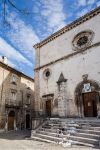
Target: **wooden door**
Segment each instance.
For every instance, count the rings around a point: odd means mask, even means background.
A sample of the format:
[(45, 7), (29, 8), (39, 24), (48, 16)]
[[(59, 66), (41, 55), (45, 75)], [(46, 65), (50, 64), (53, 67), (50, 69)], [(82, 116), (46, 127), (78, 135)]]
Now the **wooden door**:
[(46, 101), (46, 115), (50, 117), (51, 115), (51, 100), (47, 100), (49, 101)]
[(14, 124), (15, 116), (15, 112), (14, 111), (10, 111), (8, 115), (8, 130), (14, 130)]
[(96, 117), (97, 115), (97, 104), (96, 100), (97, 102), (96, 97), (96, 93), (94, 92), (90, 92), (92, 93), (87, 93), (83, 94), (83, 98), (84, 110), (84, 116), (87, 117)]
[(10, 116), (8, 118), (8, 130), (14, 130), (14, 117)]

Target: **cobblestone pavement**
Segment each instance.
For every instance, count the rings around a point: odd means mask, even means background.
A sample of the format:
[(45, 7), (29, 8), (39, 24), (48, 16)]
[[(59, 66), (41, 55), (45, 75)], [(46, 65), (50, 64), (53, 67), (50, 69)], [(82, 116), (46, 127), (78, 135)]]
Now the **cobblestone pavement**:
[(0, 150), (66, 150), (64, 149), (69, 150), (98, 150), (96, 149), (84, 147), (73, 146), (70, 148), (66, 147), (68, 148), (64, 148), (60, 145), (52, 144), (43, 142), (35, 141), (28, 139), (27, 139), (30, 135), (30, 131), (22, 131), (18, 132), (12, 132), (4, 133), (0, 133)]

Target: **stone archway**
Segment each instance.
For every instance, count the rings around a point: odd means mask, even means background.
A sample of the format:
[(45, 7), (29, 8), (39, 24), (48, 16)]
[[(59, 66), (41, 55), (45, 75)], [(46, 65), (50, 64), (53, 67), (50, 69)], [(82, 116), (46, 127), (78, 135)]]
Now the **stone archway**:
[(99, 107), (100, 99), (99, 92), (100, 88), (97, 82), (96, 82), (92, 80), (84, 80), (78, 84), (75, 90), (75, 102), (77, 106), (78, 110), (78, 113), (80, 117), (97, 117), (98, 115), (99, 110), (100, 112), (100, 105)]
[(14, 111), (10, 111), (8, 115), (8, 130), (14, 130), (14, 126), (15, 118), (15, 112)]

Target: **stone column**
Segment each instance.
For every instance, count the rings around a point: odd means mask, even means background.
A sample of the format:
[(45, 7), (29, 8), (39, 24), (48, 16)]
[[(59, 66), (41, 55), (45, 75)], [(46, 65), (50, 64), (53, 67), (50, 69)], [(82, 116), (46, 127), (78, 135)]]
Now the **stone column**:
[(68, 104), (67, 103), (66, 87), (66, 81), (67, 81), (64, 77), (62, 73), (61, 74), (57, 83), (58, 85), (58, 113), (59, 117), (65, 117), (69, 114), (66, 113), (68, 112), (67, 107)]
[(39, 77), (39, 71), (37, 69), (35, 72), (35, 76), (34, 79), (35, 77), (35, 82), (33, 83), (35, 83), (34, 87), (35, 91), (35, 110), (36, 112), (39, 111), (40, 107), (39, 109), (40, 97), (40, 90)]
[(34, 81), (35, 86), (34, 84), (35, 92), (35, 111), (38, 112), (39, 110), (40, 96), (40, 85), (39, 76), (40, 68), (39, 70), (40, 64), (40, 49), (36, 47), (35, 48), (35, 57), (36, 55), (35, 64), (35, 72), (34, 76), (35, 82)]

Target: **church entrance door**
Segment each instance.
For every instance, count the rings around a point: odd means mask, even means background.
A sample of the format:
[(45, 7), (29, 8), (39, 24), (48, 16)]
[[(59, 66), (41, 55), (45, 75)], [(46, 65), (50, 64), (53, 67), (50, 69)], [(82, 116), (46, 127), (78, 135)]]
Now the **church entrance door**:
[(51, 115), (51, 100), (47, 100), (46, 103), (46, 114), (49, 118)]
[(96, 117), (97, 115), (97, 104), (96, 99), (97, 95), (96, 92), (91, 92), (89, 93), (85, 93), (83, 94), (83, 98), (84, 112), (84, 116), (87, 117)]

